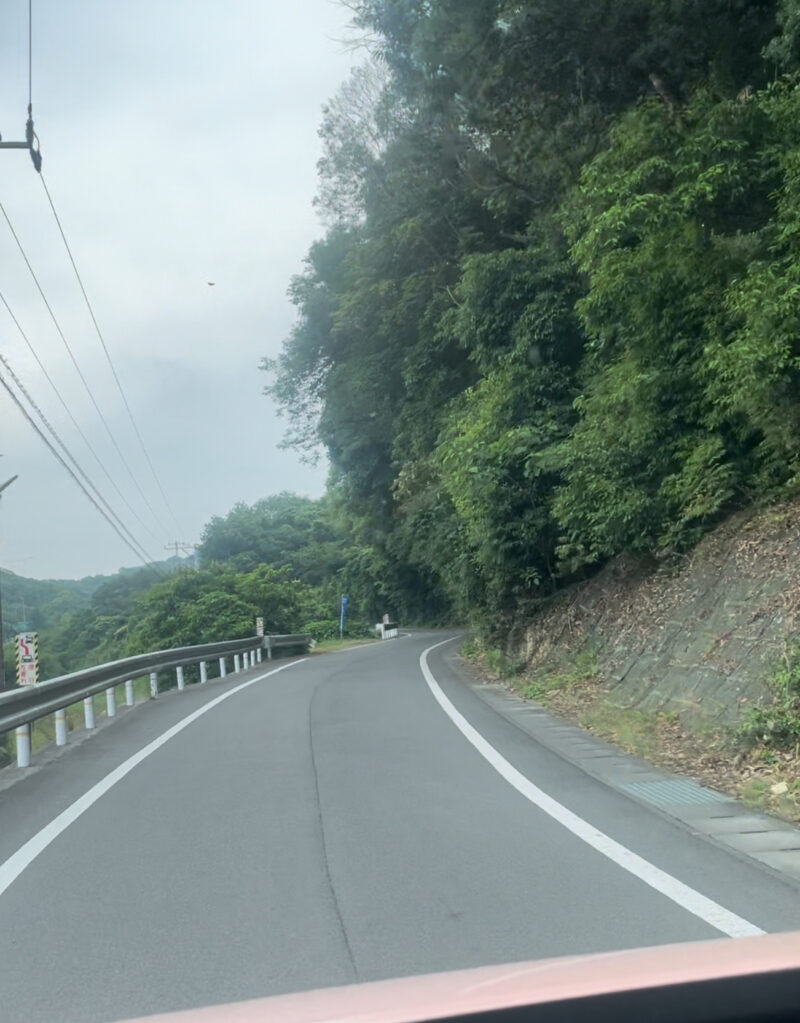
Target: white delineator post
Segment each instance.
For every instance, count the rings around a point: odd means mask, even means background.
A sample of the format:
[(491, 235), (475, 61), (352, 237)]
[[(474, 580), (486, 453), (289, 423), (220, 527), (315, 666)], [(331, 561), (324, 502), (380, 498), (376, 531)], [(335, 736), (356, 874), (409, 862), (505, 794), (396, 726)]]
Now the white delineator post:
[(95, 728), (95, 715), (93, 697), (85, 697), (83, 701), (85, 727), (87, 730)]
[(262, 649), (260, 646), (256, 651), (256, 657), (257, 663), (261, 663), (262, 661)]
[(18, 767), (30, 767), (31, 750), (30, 723), (25, 724), (17, 727), (15, 731), (17, 762)]
[(158, 684), (158, 675), (156, 671), (150, 672), (150, 694), (152, 699), (156, 699), (159, 695)]
[(256, 654), (255, 650), (251, 650), (250, 653), (250, 666), (251, 668), (255, 666), (256, 660)]
[(200, 683), (203, 684), (207, 682), (207, 662), (201, 660), (200, 665)]
[(185, 687), (184, 678), (184, 671), (183, 666), (177, 666), (176, 669), (177, 687), (179, 691), (183, 691)]
[(125, 683), (125, 688), (126, 706), (133, 706), (135, 698), (134, 691), (134, 685), (133, 680), (127, 680)]
[(241, 668), (241, 659), (238, 653), (234, 655), (234, 673), (240, 672)]
[(220, 657), (219, 659), (220, 677), (222, 678), (226, 677), (226, 662), (224, 657)]
[(116, 700), (115, 689), (112, 687), (106, 690), (106, 700), (107, 716), (111, 718), (116, 716)]
[(64, 746), (67, 742), (67, 733), (66, 710), (63, 708), (55, 711), (54, 715), (55, 725), (55, 740), (57, 746)]
[(267, 659), (270, 660), (272, 659), (272, 650), (271, 637), (267, 636), (265, 639), (267, 654)]

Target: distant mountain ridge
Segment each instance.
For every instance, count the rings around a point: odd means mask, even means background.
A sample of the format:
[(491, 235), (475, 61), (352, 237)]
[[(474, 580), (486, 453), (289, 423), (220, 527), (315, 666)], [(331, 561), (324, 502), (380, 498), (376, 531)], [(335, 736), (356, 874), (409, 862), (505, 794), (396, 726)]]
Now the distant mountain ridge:
[[(2, 639), (8, 643), (17, 632), (25, 630), (37, 631), (58, 627), (70, 613), (88, 608), (95, 593), (103, 586), (148, 570), (137, 568), (122, 568), (115, 574), (86, 576), (80, 579), (36, 579), (23, 576), (6, 569), (0, 569), (0, 596), (2, 600)], [(171, 556), (155, 566), (163, 570), (171, 571), (192, 559)]]

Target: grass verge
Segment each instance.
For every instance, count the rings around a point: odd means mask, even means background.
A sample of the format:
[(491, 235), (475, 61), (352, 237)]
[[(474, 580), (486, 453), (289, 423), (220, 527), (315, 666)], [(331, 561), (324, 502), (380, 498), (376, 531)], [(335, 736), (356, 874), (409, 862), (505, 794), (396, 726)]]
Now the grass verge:
[(368, 645), (379, 641), (377, 637), (371, 638), (349, 639), (346, 637), (342, 639), (329, 639), (320, 641), (316, 643), (312, 651), (313, 654), (321, 653), (345, 649), (349, 647)]

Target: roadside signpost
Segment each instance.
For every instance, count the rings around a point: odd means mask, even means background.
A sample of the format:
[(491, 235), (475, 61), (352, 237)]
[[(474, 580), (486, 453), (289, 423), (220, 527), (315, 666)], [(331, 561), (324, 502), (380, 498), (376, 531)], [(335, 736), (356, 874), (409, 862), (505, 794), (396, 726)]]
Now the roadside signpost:
[(38, 682), (39, 663), (38, 658), (38, 632), (24, 632), (16, 635), (15, 639), (17, 680), (19, 686), (34, 685)]
[(264, 637), (264, 618), (260, 616), (256, 618), (256, 635), (260, 637)]
[(342, 595), (341, 598), (340, 623), (339, 628), (341, 639), (343, 636), (348, 600), (347, 595)]

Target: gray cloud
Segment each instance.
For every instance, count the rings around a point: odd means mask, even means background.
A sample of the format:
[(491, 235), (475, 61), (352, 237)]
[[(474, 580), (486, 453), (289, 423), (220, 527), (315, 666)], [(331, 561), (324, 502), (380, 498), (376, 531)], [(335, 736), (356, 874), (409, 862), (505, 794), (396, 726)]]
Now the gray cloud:
[[(326, 472), (303, 465), (295, 454), (277, 448), (284, 427), (261, 391), (266, 379), (257, 369), (261, 356), (276, 353), (294, 318), (285, 287), (320, 228), (312, 209), (321, 106), (346, 76), (353, 59), (337, 40), (346, 35), (347, 9), (323, 0), (218, 3), (141, 0), (136, 5), (85, 0), (34, 0), (34, 112), (45, 158), (44, 170), (126, 390), (187, 540), (196, 539), (207, 518), (280, 489), (320, 494)], [(175, 533), (137, 447), (26, 153), (0, 152), (1, 196), (119, 442), (164, 524), (158, 527), (139, 499), (91, 407), (3, 223), (0, 227), (0, 286), (97, 451), (154, 536), (150, 536), (120, 502), (76, 434), (4, 312), (0, 309), (0, 346), (87, 470), (154, 557)], [(131, 555), (41, 445), (7, 400), (0, 399), (0, 476), (21, 475), (1, 503), (0, 560), (14, 571), (44, 577), (83, 575), (134, 563)], [(21, 135), (27, 102), (26, 3), (8, 0), (0, 13), (0, 129), (5, 139)]]

